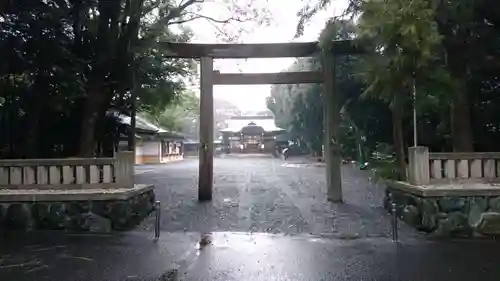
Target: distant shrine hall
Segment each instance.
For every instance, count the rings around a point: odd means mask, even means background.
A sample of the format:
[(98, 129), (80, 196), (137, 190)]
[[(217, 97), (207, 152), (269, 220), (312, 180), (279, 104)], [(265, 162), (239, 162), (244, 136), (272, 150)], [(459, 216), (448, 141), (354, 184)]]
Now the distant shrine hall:
[(286, 137), (286, 132), (283, 128), (276, 127), (274, 117), (272, 116), (234, 116), (225, 121), (226, 128), (219, 130), (222, 135), (221, 140), (221, 145), (223, 152), (228, 153), (274, 153), (277, 147), (281, 147), (289, 143)]

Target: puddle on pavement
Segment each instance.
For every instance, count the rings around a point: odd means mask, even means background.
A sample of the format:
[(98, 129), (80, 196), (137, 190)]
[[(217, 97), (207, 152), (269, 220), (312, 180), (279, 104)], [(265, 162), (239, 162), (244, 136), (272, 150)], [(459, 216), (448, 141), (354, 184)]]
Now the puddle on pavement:
[(196, 251), (196, 255), (199, 256), (203, 250), (207, 247), (218, 249), (228, 249), (249, 254), (255, 252), (258, 248), (267, 247), (273, 243), (271, 236), (261, 233), (257, 234), (257, 235), (245, 233), (200, 233), (200, 240), (196, 243), (195, 247)]
[(177, 269), (173, 269), (171, 270), (170, 270), (161, 275), (158, 281), (174, 281), (179, 280), (178, 277), (178, 271)]
[(225, 198), (224, 197), (223, 202), (226, 204), (230, 207), (237, 207), (238, 205), (239, 204), (235, 202), (230, 198)]
[(296, 164), (290, 163), (286, 163), (281, 165), (283, 167), (299, 168), (305, 165), (301, 164)]
[(197, 243), (195, 247), (196, 249), (196, 254), (197, 256), (201, 254), (199, 253), (206, 247), (213, 244), (213, 238), (211, 233), (203, 233), (201, 234), (200, 235), (200, 239), (198, 243)]

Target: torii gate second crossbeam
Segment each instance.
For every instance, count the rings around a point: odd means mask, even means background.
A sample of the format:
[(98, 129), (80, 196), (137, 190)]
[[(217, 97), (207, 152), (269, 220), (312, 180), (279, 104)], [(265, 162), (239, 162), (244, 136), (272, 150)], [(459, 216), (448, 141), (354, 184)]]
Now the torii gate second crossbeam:
[[(346, 40), (344, 41), (333, 41), (328, 50), (321, 50), (316, 42), (293, 43), (257, 44), (202, 44), (180, 43), (164, 43), (171, 53), (169, 57), (186, 58), (197, 58), (201, 59), (200, 94), (200, 124), (199, 179), (198, 200), (203, 201), (212, 200), (213, 181), (214, 123), (213, 85), (219, 85), (285, 84), (316, 83), (324, 83), (325, 103), (324, 111), (327, 196), (328, 200), (335, 202), (342, 202), (341, 173), (340, 169), (341, 161), (340, 148), (337, 141), (340, 118), (340, 113), (338, 97), (334, 92), (335, 72), (334, 55), (340, 55), (351, 54), (359, 52), (354, 41)], [(309, 57), (321, 53), (323, 67), (321, 71), (269, 73), (221, 73), (213, 70), (213, 59), (222, 58), (268, 58), (291, 57)]]

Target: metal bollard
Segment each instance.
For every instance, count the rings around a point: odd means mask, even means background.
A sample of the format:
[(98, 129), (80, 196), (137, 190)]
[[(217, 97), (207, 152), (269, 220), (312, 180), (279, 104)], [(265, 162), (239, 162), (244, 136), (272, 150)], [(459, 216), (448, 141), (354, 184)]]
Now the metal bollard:
[(160, 224), (161, 206), (160, 201), (156, 201), (154, 207), (155, 205), (155, 239), (159, 239), (160, 235)]
[(396, 203), (392, 203), (392, 210), (391, 208), (392, 214), (392, 238), (393, 242), (398, 242), (398, 224), (396, 207)]

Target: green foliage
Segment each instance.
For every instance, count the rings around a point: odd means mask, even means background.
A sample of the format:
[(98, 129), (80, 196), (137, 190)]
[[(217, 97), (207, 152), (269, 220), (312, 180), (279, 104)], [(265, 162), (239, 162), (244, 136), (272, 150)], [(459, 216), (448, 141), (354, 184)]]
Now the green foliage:
[[(51, 155), (59, 157), (72, 156), (97, 156), (101, 154), (100, 144), (117, 142), (119, 125), (108, 120), (106, 114), (111, 108), (130, 115), (132, 101), (137, 102), (139, 110), (157, 115), (173, 102), (178, 102), (185, 89), (184, 83), (195, 70), (193, 60), (172, 60), (167, 57), (169, 51), (161, 42), (187, 42), (192, 33), (180, 24), (195, 20), (204, 20), (214, 24), (246, 21), (265, 18), (266, 13), (259, 13), (256, 7), (243, 5), (228, 0), (222, 2), (220, 8), (226, 7), (229, 13), (221, 15), (205, 15), (201, 13), (201, 6), (212, 1), (194, 0), (177, 1), (171, 0), (124, 0), (108, 1), (102, 0), (84, 1), (74, 0), (64, 1), (50, 0), (45, 1), (8, 1), (3, 4), (0, 11), (0, 125), (0, 157), (37, 157)], [(71, 125), (71, 135), (65, 127)]]
[[(499, 141), (497, 128), (498, 118), (494, 110), (497, 106), (497, 94), (498, 53), (500, 14), (499, 9), (491, 9), (497, 3), (491, 0), (479, 1), (466, 0), (454, 1), (406, 1), (352, 0), (343, 16), (359, 16), (359, 38), (365, 44), (373, 47), (375, 55), (365, 56), (358, 69), (369, 86), (365, 89), (366, 95), (392, 104), (395, 93), (399, 94), (402, 111), (404, 138), (411, 137), (411, 130), (408, 126), (411, 103), (410, 97), (412, 80), (416, 79), (419, 143), (438, 151), (464, 148), (462, 143), (455, 143), (456, 139), (474, 140), (476, 150), (497, 150), (493, 144)], [(307, 1), (300, 15), (299, 28), (314, 15), (334, 1)], [(326, 28), (322, 39), (328, 41), (334, 38)], [(472, 123), (472, 133), (467, 131), (468, 123)], [(338, 17), (331, 20), (336, 23)]]
[[(295, 37), (299, 37), (304, 34), (305, 25), (319, 12), (328, 8), (333, 3), (335, 3), (335, 0), (309, 0), (305, 1), (304, 5), (301, 10), (297, 12), (298, 19), (298, 23), (296, 27), (296, 32)], [(361, 3), (365, 0), (348, 0), (347, 8), (339, 15), (334, 17), (329, 21), (335, 22), (339, 20), (353, 20), (355, 16), (359, 13)]]
[(396, 162), (395, 153), (391, 145), (384, 143), (379, 143), (373, 151), (369, 161), (372, 169), (374, 172), (375, 178), (377, 181), (384, 180), (403, 180), (405, 177), (405, 171), (398, 167)]
[[(340, 102), (344, 109), (342, 116), (340, 129), (340, 141), (343, 157), (357, 159), (359, 154), (358, 149), (358, 144), (362, 143), (362, 148), (365, 154), (377, 144), (371, 140), (387, 140), (391, 135), (390, 128), (386, 127), (388, 112), (379, 101), (366, 100), (360, 99), (364, 87), (357, 77), (357, 71), (356, 67), (359, 63), (360, 58), (355, 56), (338, 57), (335, 62), (336, 70), (336, 89), (335, 94), (339, 95)], [(324, 100), (321, 85), (278, 85), (272, 87), (271, 94), (268, 100), (268, 108), (274, 113), (277, 125), (286, 129), (310, 151), (320, 153), (324, 138), (323, 127), (323, 118)], [(336, 39), (344, 39), (353, 37), (357, 28), (349, 21), (341, 21), (328, 30), (328, 34), (321, 36), (324, 38), (331, 35)], [(286, 71), (295, 71), (314, 70), (319, 68), (319, 61), (317, 57), (310, 59), (299, 59)]]
[(389, 180), (393, 180), (397, 181), (404, 180), (405, 176), (403, 171), (397, 165), (394, 160), (394, 162), (379, 162), (375, 165), (371, 167), (374, 172), (375, 178), (376, 181)]
[[(443, 77), (442, 65), (439, 64), (441, 39), (435, 19), (435, 12), (431, 2), (424, 0), (417, 0), (413, 1), (405, 0), (383, 1), (373, 0), (362, 2), (360, 6), (361, 14), (358, 25), (360, 39), (371, 44), (373, 48), (373, 53), (366, 56), (361, 65), (361, 74), (367, 85), (364, 92), (364, 96), (381, 100), (391, 105), (392, 114), (393, 141), (399, 170), (405, 170), (404, 127), (403, 121), (405, 108), (411, 109), (412, 94), (414, 88), (419, 89), (417, 99), (426, 99), (426, 91), (421, 91), (428, 87), (428, 83), (436, 81), (436, 77)], [(434, 83), (431, 88), (435, 88), (440, 83)]]
[[(374, 52), (359, 58), (357, 68), (352, 72), (362, 83), (363, 98), (349, 98), (343, 101), (343, 118), (348, 117), (353, 120), (350, 126), (341, 125), (342, 143), (351, 150), (356, 139), (348, 128), (358, 126), (363, 134), (367, 139), (368, 151), (380, 151), (380, 143), (390, 143), (392, 151), (389, 158), (372, 157), (371, 161), (380, 178), (402, 179), (405, 175), (399, 164), (405, 157), (406, 146), (413, 144), (412, 99), (412, 87), (415, 80), (416, 96), (418, 144), (427, 146), (433, 151), (497, 151), (500, 138), (499, 87), (498, 81), (500, 49), (500, 10), (494, 8), (497, 3), (491, 0), (478, 1), (468, 0), (451, 1), (399, 0), (390, 1), (376, 0), (352, 0), (343, 16), (358, 16), (357, 39)], [(299, 15), (298, 34), (302, 32), (305, 23), (320, 10), (335, 2), (327, 0), (307, 1)], [(339, 16), (330, 20), (320, 38), (323, 47), (336, 38)]]
[[(321, 85), (315, 85), (297, 84), (295, 85), (276, 85), (271, 88), (271, 94), (267, 101), (267, 106), (274, 114), (277, 126), (287, 129), (293, 137), (311, 151), (317, 152), (321, 152), (321, 148), (323, 136), (323, 119), (322, 115), (323, 107), (323, 102)], [(318, 68), (318, 60), (310, 58), (301, 58), (296, 61), (287, 71), (313, 70)]]
[[(111, 108), (127, 111), (130, 92), (133, 86), (131, 76), (132, 72), (138, 72), (137, 81), (140, 89), (138, 93), (140, 104), (145, 107), (166, 106), (183, 88), (183, 84), (177, 77), (193, 70), (187, 62), (168, 61), (164, 55), (166, 50), (154, 45), (136, 45), (139, 23), (143, 29), (142, 37), (151, 37), (152, 32), (146, 33), (155, 20), (141, 14), (141, 1), (80, 1), (54, 2), (21, 1), (6, 6), (0, 17), (0, 59), (4, 62), (0, 68), (0, 95), (3, 101), (0, 110), (0, 127), (5, 128), (8, 133), (0, 135), (1, 157), (38, 157), (42, 155), (73, 156), (81, 151), (82, 130), (89, 112), (94, 112), (98, 115), (93, 127), (87, 127), (95, 136), (91, 143), (93, 149), (106, 138), (107, 132), (118, 130), (117, 124), (106, 127), (107, 122), (106, 111)], [(174, 33), (164, 27), (161, 31), (155, 31), (155, 38), (174, 41), (184, 41), (189, 39), (189, 33)], [(63, 127), (69, 124), (74, 132), (68, 135), (68, 129)], [(156, 94), (147, 90), (154, 89)]]
[(143, 112), (140, 114), (160, 127), (168, 130), (186, 133), (192, 137), (197, 135), (197, 127), (199, 115), (199, 100), (193, 92), (186, 91), (175, 101), (160, 111), (155, 111)]
[(358, 23), (360, 39), (372, 43), (376, 54), (365, 57), (362, 73), (368, 85), (365, 91), (367, 95), (391, 102), (395, 93), (404, 92), (406, 96), (410, 93), (414, 81), (420, 88), (428, 82), (435, 81), (437, 76), (442, 77), (446, 75), (435, 61), (439, 59), (441, 38), (434, 20), (435, 14), (430, 1), (424, 0), (409, 1), (405, 0), (395, 0), (393, 1), (366, 1), (361, 4), (362, 13)]

